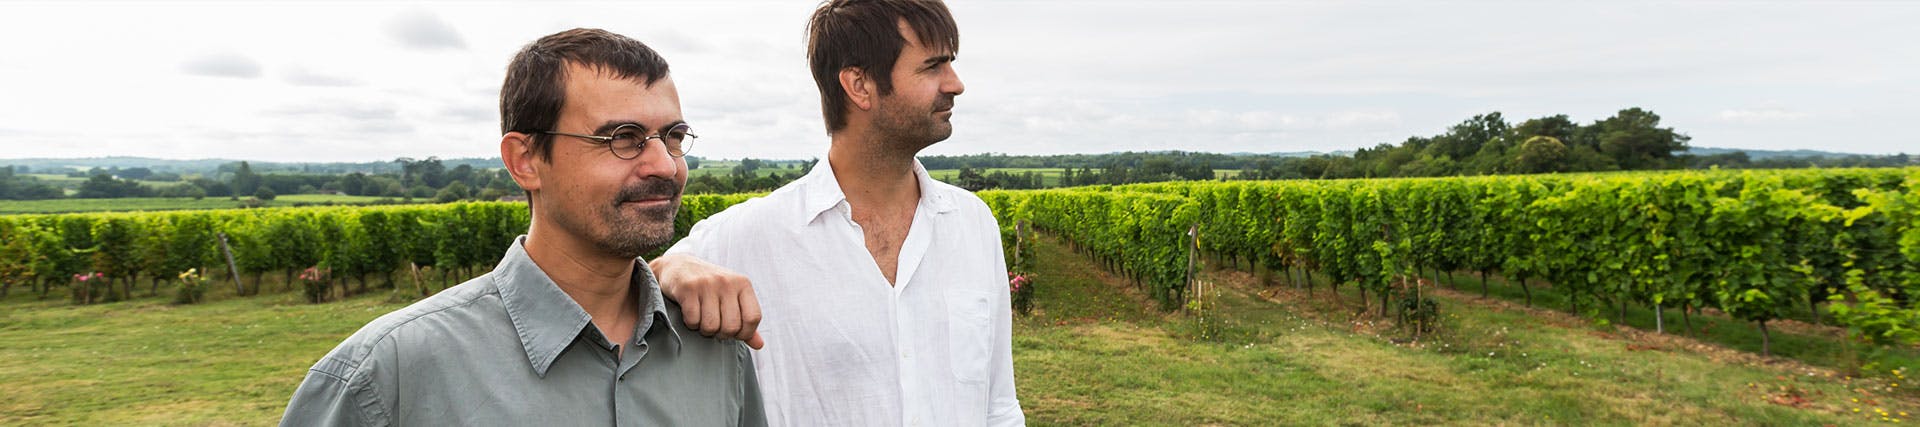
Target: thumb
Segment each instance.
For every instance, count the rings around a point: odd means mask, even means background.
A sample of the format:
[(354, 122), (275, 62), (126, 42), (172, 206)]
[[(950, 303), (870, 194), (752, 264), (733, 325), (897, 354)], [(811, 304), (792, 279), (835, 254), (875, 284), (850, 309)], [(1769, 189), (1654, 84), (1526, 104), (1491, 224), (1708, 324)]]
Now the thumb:
[(764, 340), (760, 333), (757, 331), (745, 342), (749, 347), (755, 350), (763, 349), (765, 345)]

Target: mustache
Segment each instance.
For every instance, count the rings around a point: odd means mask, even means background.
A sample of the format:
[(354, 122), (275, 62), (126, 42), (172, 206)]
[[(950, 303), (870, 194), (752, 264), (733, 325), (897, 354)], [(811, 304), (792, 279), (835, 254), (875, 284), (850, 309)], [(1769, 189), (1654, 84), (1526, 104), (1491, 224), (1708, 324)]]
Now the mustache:
[(670, 180), (663, 178), (650, 178), (631, 186), (623, 187), (616, 197), (616, 203), (620, 203), (650, 199), (667, 198), (677, 200), (681, 194), (682, 189)]
[(953, 109), (955, 102), (955, 98), (951, 96), (947, 96), (936, 102), (933, 109), (935, 111), (943, 111)]

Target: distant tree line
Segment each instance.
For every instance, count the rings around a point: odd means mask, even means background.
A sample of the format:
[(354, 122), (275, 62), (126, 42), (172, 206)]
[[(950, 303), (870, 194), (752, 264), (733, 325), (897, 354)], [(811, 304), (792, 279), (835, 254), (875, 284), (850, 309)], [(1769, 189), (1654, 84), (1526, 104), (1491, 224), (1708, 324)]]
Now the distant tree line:
[[(337, 194), (405, 199), (429, 199), (440, 202), (463, 200), (494, 200), (524, 193), (503, 169), (481, 169), (465, 163), (449, 168), (436, 157), (424, 159), (400, 158), (393, 161), (397, 165), (396, 172), (373, 174), (358, 172), (344, 174), (262, 173), (254, 171), (249, 162), (243, 161), (220, 166), (209, 176), (182, 177), (170, 174), (156, 174), (145, 168), (97, 168), (68, 175), (85, 174), (87, 179), (78, 186), (72, 198), (176, 197), (198, 199), (208, 197), (271, 199), (284, 194)], [(16, 167), (0, 167), (0, 199), (22, 200), (67, 198), (60, 188), (33, 177), (16, 174)], [(140, 181), (154, 181), (154, 178), (171, 178), (172, 185), (143, 185)]]
[(16, 168), (11, 166), (0, 167), (0, 200), (34, 200), (56, 198), (62, 197), (64, 192), (59, 188), (32, 176), (27, 176), (22, 173), (16, 173)]
[[(1584, 126), (1561, 114), (1511, 123), (1498, 111), (1474, 116), (1438, 135), (1410, 137), (1399, 143), (1385, 143), (1344, 154), (1224, 154), (1181, 152), (1134, 152), (1092, 155), (1012, 156), (1001, 154), (921, 157), (927, 169), (961, 169), (954, 183), (970, 189), (1002, 188), (1007, 189), (1039, 188), (1039, 174), (979, 170), (1003, 168), (1058, 168), (1061, 175), (1058, 186), (1120, 184), (1182, 180), (1249, 180), (1419, 177), (1706, 168), (1890, 167), (1914, 164), (1909, 155), (1825, 157), (1820, 156), (1753, 158), (1743, 151), (1699, 156), (1686, 154), (1690, 137), (1660, 123), (1659, 115), (1640, 108), (1630, 108)], [(1222, 169), (1239, 171), (1231, 178), (1214, 173)]]
[[(723, 194), (767, 192), (778, 188), (809, 173), (817, 163), (818, 159), (802, 161), (775, 161), (747, 158), (742, 160), (726, 173), (700, 173), (690, 177), (684, 190), (684, 194)], [(689, 170), (700, 170), (701, 159), (688, 156)]]

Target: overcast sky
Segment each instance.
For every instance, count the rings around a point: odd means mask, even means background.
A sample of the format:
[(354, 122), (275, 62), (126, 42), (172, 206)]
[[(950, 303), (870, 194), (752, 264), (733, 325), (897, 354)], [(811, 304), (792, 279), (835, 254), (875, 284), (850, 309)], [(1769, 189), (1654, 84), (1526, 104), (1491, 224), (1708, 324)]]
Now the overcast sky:
[[(1437, 133), (1475, 114), (1500, 110), (1512, 121), (1558, 113), (1585, 124), (1632, 106), (1653, 110), (1700, 146), (1763, 149), (1811, 149), (1865, 153), (1920, 152), (1920, 137), (1903, 127), (1920, 114), (1920, 2), (1399, 2), (955, 1), (950, 4), (962, 33), (957, 69), (968, 90), (957, 99), (954, 136), (924, 152), (1042, 154), (1174, 149), (1219, 152), (1342, 151)], [(817, 1), (572, 3), (65, 2), (0, 4), (0, 158), (129, 156), (297, 161), (370, 161), (402, 157), (490, 157), (498, 154), (498, 92), (509, 57), (525, 43), (554, 31), (595, 26), (631, 36), (654, 47), (670, 61), (687, 119), (702, 137), (692, 154), (714, 158), (802, 158), (822, 156), (828, 147), (803, 49), (805, 20)]]

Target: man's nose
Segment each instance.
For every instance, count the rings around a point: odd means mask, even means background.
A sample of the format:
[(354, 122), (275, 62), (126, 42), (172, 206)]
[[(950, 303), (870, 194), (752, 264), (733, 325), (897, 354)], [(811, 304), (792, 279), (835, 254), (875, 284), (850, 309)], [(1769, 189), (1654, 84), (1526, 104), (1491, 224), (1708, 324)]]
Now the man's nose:
[(958, 75), (955, 69), (949, 66), (946, 78), (943, 81), (941, 87), (942, 92), (951, 95), (959, 95), (963, 93), (965, 89), (964, 84)]
[(671, 179), (675, 178), (679, 170), (680, 160), (671, 156), (664, 142), (657, 137), (644, 142), (639, 156), (633, 160), (639, 163), (634, 166), (634, 172), (642, 177), (655, 176)]

